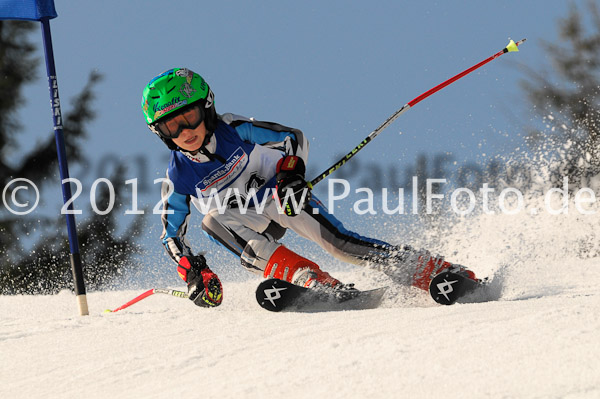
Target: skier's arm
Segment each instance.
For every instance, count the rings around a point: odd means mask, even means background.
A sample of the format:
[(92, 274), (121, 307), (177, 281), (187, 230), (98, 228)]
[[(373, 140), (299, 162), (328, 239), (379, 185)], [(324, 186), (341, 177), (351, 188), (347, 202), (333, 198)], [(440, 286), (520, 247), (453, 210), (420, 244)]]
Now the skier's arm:
[(161, 217), (163, 228), (161, 239), (169, 256), (177, 263), (185, 256), (191, 256), (192, 252), (190, 247), (185, 238), (185, 234), (187, 230), (188, 222), (190, 215), (190, 196), (181, 194), (176, 192), (172, 189), (172, 183), (166, 178), (161, 187), (161, 196), (163, 204), (163, 211)]
[(243, 140), (263, 146), (280, 150), (287, 155), (294, 155), (302, 158), (306, 164), (308, 160), (309, 143), (302, 131), (272, 122), (256, 121), (230, 114), (225, 114), (223, 118), (225, 122), (233, 126)]
[(181, 194), (173, 190), (172, 184), (168, 178), (164, 180), (161, 189), (161, 196), (163, 204), (163, 213), (161, 217), (163, 224), (162, 242), (167, 252), (178, 265), (177, 271), (182, 280), (188, 284), (188, 296), (196, 305), (206, 307), (216, 307), (222, 302), (222, 287), (218, 276), (210, 270), (203, 255), (193, 255), (185, 236), (190, 215), (190, 196)]

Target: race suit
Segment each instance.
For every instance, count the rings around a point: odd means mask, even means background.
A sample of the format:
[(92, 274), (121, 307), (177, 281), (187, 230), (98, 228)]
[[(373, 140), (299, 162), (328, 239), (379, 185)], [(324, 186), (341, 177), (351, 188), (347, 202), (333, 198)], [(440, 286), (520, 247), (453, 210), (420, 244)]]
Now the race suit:
[(296, 155), (308, 163), (308, 141), (300, 130), (269, 122), (262, 122), (231, 114), (220, 115), (218, 125), (204, 151), (196, 155), (172, 150), (166, 179), (162, 186), (163, 212), (162, 216), (163, 230), (161, 239), (169, 255), (177, 262), (183, 256), (191, 255), (192, 251), (186, 237), (189, 223), (191, 202), (203, 214), (202, 229), (207, 236), (239, 257), (243, 266), (247, 269), (261, 275), (272, 253), (278, 248), (280, 239), (288, 228), (316, 243), (336, 258), (354, 264), (365, 264), (394, 256), (398, 248), (385, 242), (361, 236), (345, 229), (341, 222), (328, 212), (320, 201), (314, 195), (299, 214), (293, 217), (287, 216), (282, 212), (278, 202), (272, 197), (276, 184), (276, 164), (284, 155)]

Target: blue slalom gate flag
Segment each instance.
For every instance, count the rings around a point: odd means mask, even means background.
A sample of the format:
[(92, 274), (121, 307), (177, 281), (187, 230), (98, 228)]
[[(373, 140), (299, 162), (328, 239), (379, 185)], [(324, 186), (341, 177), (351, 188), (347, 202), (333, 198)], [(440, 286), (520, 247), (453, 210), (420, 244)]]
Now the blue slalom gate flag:
[(39, 21), (43, 18), (53, 19), (57, 17), (57, 15), (54, 4), (54, 0), (0, 0), (0, 19), (13, 20), (22, 20)]

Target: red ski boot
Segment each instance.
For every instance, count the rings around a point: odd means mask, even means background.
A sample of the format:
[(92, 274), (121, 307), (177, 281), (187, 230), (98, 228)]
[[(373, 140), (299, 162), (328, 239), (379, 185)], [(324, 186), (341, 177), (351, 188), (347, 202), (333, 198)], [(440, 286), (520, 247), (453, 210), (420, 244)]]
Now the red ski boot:
[(322, 271), (317, 264), (303, 257), (281, 245), (273, 254), (270, 258), (264, 271), (264, 278), (275, 278), (287, 281), (293, 284), (309, 288), (314, 288), (319, 286), (330, 287), (332, 288), (342, 284), (340, 281), (332, 277), (326, 272)]
[(437, 275), (442, 272), (447, 271), (463, 275), (473, 280), (478, 281), (478, 279), (472, 271), (463, 266), (453, 264), (444, 260), (443, 256), (434, 257), (429, 254), (429, 252), (426, 252), (420, 256), (419, 256), (415, 274), (413, 276), (411, 285), (424, 290), (428, 291), (431, 280)]

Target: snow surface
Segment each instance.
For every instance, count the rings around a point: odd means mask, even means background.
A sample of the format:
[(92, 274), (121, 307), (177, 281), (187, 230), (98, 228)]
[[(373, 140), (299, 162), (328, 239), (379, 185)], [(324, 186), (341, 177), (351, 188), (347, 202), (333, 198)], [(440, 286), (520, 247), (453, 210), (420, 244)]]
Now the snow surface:
[[(495, 275), (492, 284), (498, 300), (443, 306), (436, 305), (420, 290), (392, 287), (381, 309), (362, 311), (275, 314), (260, 309), (253, 298), (258, 279), (224, 281), (225, 301), (219, 309), (198, 309), (188, 300), (157, 294), (117, 313), (102, 313), (105, 308), (113, 309), (140, 294), (142, 290), (95, 292), (88, 294), (90, 317), (77, 317), (74, 295), (66, 291), (54, 296), (0, 296), (0, 398), (162, 398), (170, 396), (197, 398), (303, 398), (307, 397), (354, 398), (600, 398), (600, 284), (598, 240), (594, 235), (600, 216), (582, 216), (573, 211), (568, 215), (486, 215), (457, 222), (439, 249), (458, 262), (470, 265), (480, 276)], [(387, 282), (373, 271), (352, 271), (335, 274), (345, 281), (355, 281), (360, 288), (370, 288)]]

